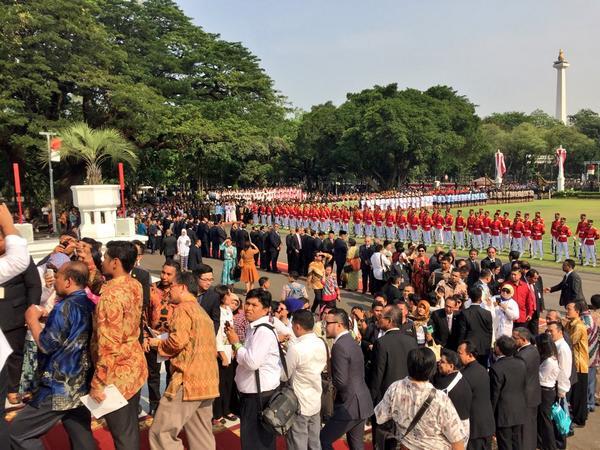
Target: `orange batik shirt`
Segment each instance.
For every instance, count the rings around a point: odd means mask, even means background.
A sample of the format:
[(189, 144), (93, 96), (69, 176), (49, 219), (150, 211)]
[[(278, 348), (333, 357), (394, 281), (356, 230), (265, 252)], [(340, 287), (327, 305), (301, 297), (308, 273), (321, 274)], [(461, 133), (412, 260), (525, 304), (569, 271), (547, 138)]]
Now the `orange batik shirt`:
[(95, 370), (91, 385), (92, 389), (103, 389), (106, 385), (114, 384), (126, 399), (130, 399), (139, 391), (146, 381), (147, 377), (147, 365), (142, 347), (139, 341), (142, 306), (142, 286), (138, 281), (128, 276), (123, 276), (108, 281), (102, 286), (100, 298), (95, 310), (94, 319), (94, 331), (92, 341), (92, 353), (95, 364)]
[(206, 400), (219, 397), (219, 374), (216, 357), (217, 351), (213, 322), (203, 308), (194, 300), (187, 300), (175, 305), (173, 314), (169, 321), (169, 328), (170, 332), (168, 338), (159, 342), (158, 352), (161, 356), (170, 357), (172, 379), (165, 392), (165, 397), (174, 398), (180, 386), (183, 385), (183, 401), (190, 401)]

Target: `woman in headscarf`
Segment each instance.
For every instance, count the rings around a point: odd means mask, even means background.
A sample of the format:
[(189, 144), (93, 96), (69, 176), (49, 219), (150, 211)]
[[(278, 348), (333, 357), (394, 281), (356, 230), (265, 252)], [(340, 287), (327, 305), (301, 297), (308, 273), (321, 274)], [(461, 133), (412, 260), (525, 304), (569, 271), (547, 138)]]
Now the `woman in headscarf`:
[(430, 317), (430, 303), (426, 300), (420, 300), (417, 304), (416, 313), (413, 319), (416, 332), (417, 342), (420, 347), (425, 346), (432, 338), (432, 323)]
[(187, 230), (182, 228), (181, 234), (177, 240), (177, 251), (180, 256), (180, 263), (182, 272), (187, 270), (187, 266), (190, 249), (191, 241), (187, 234)]

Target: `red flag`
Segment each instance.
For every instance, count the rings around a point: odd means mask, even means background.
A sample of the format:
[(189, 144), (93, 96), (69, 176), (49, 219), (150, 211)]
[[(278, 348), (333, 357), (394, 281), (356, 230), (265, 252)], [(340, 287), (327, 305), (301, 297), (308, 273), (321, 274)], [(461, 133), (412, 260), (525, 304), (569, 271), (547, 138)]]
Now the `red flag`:
[(564, 166), (567, 154), (566, 150), (561, 146), (561, 147), (557, 148), (555, 153), (556, 157), (556, 165), (559, 166), (559, 165)]
[(62, 141), (60, 138), (56, 137), (54, 138), (52, 138), (50, 142), (50, 146), (51, 150), (60, 150), (60, 149), (62, 145)]

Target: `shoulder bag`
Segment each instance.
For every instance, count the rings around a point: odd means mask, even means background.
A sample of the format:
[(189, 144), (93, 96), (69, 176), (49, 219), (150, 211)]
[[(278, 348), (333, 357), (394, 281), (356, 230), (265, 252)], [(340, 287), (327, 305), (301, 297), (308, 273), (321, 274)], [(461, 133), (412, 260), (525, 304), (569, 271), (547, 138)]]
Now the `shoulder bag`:
[(321, 374), (322, 384), (321, 407), (320, 415), (323, 423), (333, 416), (335, 395), (335, 388), (333, 384), (330, 351), (325, 340), (321, 338), (325, 346), (327, 355), (327, 362), (325, 370)]
[(286, 381), (279, 386), (271, 396), (264, 408), (261, 408), (262, 404), (262, 396), (260, 384), (259, 370), (255, 370), (255, 375), (258, 395), (260, 416), (263, 423), (266, 428), (279, 435), (285, 435), (292, 427), (296, 414), (299, 410), (299, 402), (290, 384), (286, 361), (280, 344), (274, 329), (270, 324), (260, 324), (255, 329), (263, 326), (270, 329), (273, 333), (277, 342), (281, 363), (284, 369), (286, 376)]

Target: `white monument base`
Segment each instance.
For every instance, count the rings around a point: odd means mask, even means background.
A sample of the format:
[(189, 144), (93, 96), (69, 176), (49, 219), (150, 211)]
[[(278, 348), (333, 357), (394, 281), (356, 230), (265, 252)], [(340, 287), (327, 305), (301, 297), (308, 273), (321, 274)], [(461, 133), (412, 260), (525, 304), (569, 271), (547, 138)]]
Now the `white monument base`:
[(30, 243), (34, 241), (34, 235), (33, 228), (32, 224), (27, 223), (19, 224), (16, 223), (15, 226), (19, 233), (20, 233), (21, 237), (25, 238), (28, 243)]
[(117, 208), (120, 204), (119, 191), (119, 185), (80, 185), (71, 187), (73, 194), (73, 204), (80, 209), (81, 219), (80, 232), (81, 236), (90, 237), (96, 239), (116, 236), (116, 212)]
[(565, 178), (563, 177), (558, 177), (557, 180), (557, 192), (562, 192), (566, 189), (564, 188), (565, 182)]

